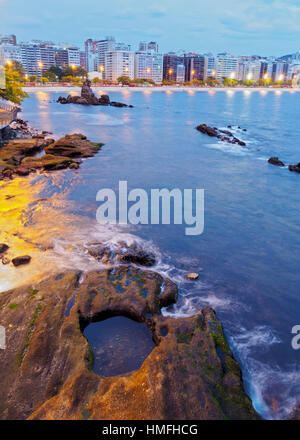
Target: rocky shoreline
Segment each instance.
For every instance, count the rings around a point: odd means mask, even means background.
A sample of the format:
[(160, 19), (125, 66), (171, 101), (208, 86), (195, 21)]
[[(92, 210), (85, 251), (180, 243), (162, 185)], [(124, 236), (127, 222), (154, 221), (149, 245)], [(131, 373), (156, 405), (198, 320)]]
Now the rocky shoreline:
[[(99, 263), (99, 270), (86, 273), (71, 271), (49, 274), (46, 280), (22, 286), (1, 294), (0, 311), (0, 323), (6, 328), (7, 348), (1, 353), (0, 368), (7, 373), (0, 377), (0, 419), (92, 419), (96, 420), (139, 419), (198, 419), (202, 420), (235, 419), (259, 419), (243, 387), (241, 371), (230, 350), (221, 325), (212, 309), (207, 307), (194, 317), (175, 319), (162, 316), (161, 309), (176, 303), (178, 296), (177, 286), (170, 280), (149, 269), (155, 265), (155, 256), (135, 244), (131, 246), (122, 243), (113, 251), (103, 244), (94, 242), (86, 245), (86, 252)], [(146, 326), (151, 330), (155, 347), (138, 370), (119, 376), (105, 378), (93, 373), (93, 352), (82, 331), (91, 323), (107, 319), (114, 316), (126, 316)], [(48, 171), (69, 168), (78, 168), (83, 158), (95, 156), (103, 144), (92, 143), (82, 134), (68, 135), (55, 141), (44, 134), (35, 134), (31, 138), (13, 139), (0, 149), (0, 169), (2, 178), (9, 179), (39, 171)], [(10, 262), (16, 267), (30, 263), (32, 257), (24, 255), (15, 257)], [(8, 247), (2, 243), (2, 264), (10, 264), (5, 258)], [(198, 278), (199, 274), (191, 273), (186, 278), (192, 281)], [(74, 303), (67, 315), (66, 310), (74, 298)]]
[(3, 145), (0, 151), (0, 179), (7, 178), (11, 179), (17, 176), (25, 176), (38, 171), (49, 171), (67, 169), (78, 169), (82, 159), (94, 156), (101, 148), (105, 144), (92, 142), (88, 140), (84, 134), (76, 133), (71, 135), (67, 135), (56, 141), (51, 138), (47, 138), (43, 135), (36, 135), (29, 138), (14, 139)]
[[(127, 263), (115, 267), (87, 273), (69, 271), (51, 275), (45, 281), (17, 288), (1, 294), (0, 321), (7, 330), (7, 348), (3, 353), (0, 365), (5, 374), (0, 377), (0, 419), (50, 419), (54, 420), (77, 419), (103, 420), (134, 419), (196, 419), (200, 420), (237, 419), (258, 419), (249, 399), (244, 393), (240, 369), (229, 348), (221, 325), (212, 309), (207, 307), (197, 316), (177, 319), (164, 317), (160, 309), (177, 302), (177, 285), (153, 271)], [(93, 352), (83, 334), (85, 327), (91, 323), (107, 319), (114, 316), (125, 316), (143, 324), (151, 330), (155, 347), (138, 370), (120, 376), (110, 377), (99, 376), (93, 372)], [(75, 302), (67, 315), (66, 311), (72, 298)]]

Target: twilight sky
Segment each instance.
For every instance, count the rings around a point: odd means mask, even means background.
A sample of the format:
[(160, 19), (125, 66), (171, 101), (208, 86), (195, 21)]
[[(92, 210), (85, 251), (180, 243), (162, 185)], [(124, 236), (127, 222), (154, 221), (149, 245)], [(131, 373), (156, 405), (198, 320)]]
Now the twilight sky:
[(151, 0), (147, 1), (139, 0), (52, 0), (48, 1), (34, 0), (0, 0), (0, 34), (15, 33), (18, 39), (24, 41), (35, 39), (70, 42), (83, 47), (84, 40), (88, 38), (101, 39), (108, 35), (114, 35), (118, 41), (132, 44), (132, 49), (136, 49), (139, 41), (158, 41), (161, 51), (186, 49), (201, 52), (214, 52), (229, 51), (235, 54), (282, 55), (300, 50), (300, 0)]

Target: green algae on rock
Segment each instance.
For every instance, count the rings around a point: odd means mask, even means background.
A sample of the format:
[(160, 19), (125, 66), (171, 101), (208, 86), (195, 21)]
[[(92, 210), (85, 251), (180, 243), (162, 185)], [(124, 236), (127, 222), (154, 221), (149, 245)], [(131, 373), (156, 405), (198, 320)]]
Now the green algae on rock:
[[(63, 274), (52, 276), (37, 284), (17, 288), (1, 295), (0, 322), (7, 330), (7, 349), (1, 353), (0, 366), (5, 373), (0, 378), (0, 418), (6, 419), (136, 419), (258, 419), (257, 415), (243, 389), (240, 369), (229, 349), (221, 325), (212, 309), (206, 308), (196, 317), (175, 319), (161, 315), (161, 307), (173, 304), (177, 299), (177, 285), (152, 271), (123, 265), (118, 267), (87, 273), (82, 276), (77, 272), (70, 271)], [(107, 319), (114, 316), (124, 316), (146, 325), (151, 331), (155, 346), (138, 370), (114, 377), (99, 376), (92, 371), (93, 353), (82, 331), (91, 323)], [(66, 310), (70, 300), (75, 295), (75, 300), (67, 315)], [(141, 281), (148, 296), (140, 295)]]

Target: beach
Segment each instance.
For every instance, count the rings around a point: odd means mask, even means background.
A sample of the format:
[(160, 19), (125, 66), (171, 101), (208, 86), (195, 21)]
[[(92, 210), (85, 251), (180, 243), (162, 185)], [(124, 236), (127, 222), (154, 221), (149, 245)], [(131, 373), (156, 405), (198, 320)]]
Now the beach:
[[(125, 91), (136, 92), (161, 92), (163, 91), (167, 93), (174, 92), (185, 92), (189, 93), (202, 92), (207, 92), (211, 93), (220, 92), (233, 92), (237, 91), (250, 92), (254, 91), (263, 93), (270, 92), (287, 92), (292, 93), (300, 91), (299, 87), (295, 88), (275, 87), (229, 87), (176, 87), (168, 86), (146, 87), (130, 87), (108, 86), (99, 87), (97, 86), (91, 86), (97, 92), (104, 91), (108, 93), (111, 92), (121, 92)], [(63, 93), (70, 92), (76, 92), (80, 93), (81, 87), (71, 86), (40, 86), (28, 87), (24, 87), (24, 91), (28, 93), (39, 92), (59, 92)]]

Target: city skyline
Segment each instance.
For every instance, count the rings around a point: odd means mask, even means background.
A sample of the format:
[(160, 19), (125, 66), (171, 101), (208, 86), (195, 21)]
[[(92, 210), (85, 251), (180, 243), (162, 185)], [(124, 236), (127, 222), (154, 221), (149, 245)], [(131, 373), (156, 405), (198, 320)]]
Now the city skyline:
[(115, 35), (118, 40), (131, 44), (136, 49), (141, 40), (152, 40), (159, 41), (161, 52), (188, 50), (201, 53), (208, 52), (218, 53), (226, 51), (235, 54), (253, 54), (263, 56), (279, 56), (299, 51), (298, 43), (300, 34), (300, 8), (294, 0), (282, 1), (265, 0), (238, 2), (234, 0), (228, 0), (225, 5), (219, 0), (215, 0), (213, 9), (208, 1), (191, 0), (188, 8), (181, 2), (166, 0), (148, 5), (143, 5), (134, 0), (128, 0), (125, 5), (119, 0), (112, 0), (108, 3), (101, 3), (91, 0), (85, 3), (85, 7), (77, 2), (66, 0), (62, 3), (55, 0), (48, 4), (46, 9), (40, 10), (40, 3), (36, 0), (30, 0), (26, 3), (16, 0), (12, 3), (5, 0), (0, 0), (1, 34), (17, 34), (19, 42), (37, 39), (60, 41), (70, 41), (81, 48), (83, 42), (88, 38), (102, 39), (107, 35)]

